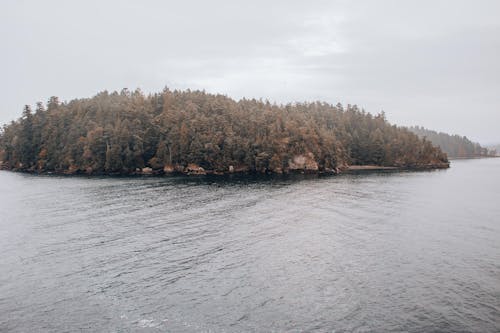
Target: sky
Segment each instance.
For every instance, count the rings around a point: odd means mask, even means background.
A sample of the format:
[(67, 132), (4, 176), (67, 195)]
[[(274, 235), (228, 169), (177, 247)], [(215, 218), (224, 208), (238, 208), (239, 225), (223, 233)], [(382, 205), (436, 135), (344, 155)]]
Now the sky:
[(167, 85), (170, 89), (199, 89), (236, 98), (257, 98), (282, 103), (320, 100), (330, 103), (355, 104), (374, 114), (383, 110), (390, 122), (400, 125), (420, 125), (434, 130), (463, 135), (485, 144), (500, 142), (500, 1), (423, 0), (331, 1), (229, 1), (126, 1), (51, 1), (2, 0), (0, 6), (0, 125), (20, 117), (24, 104), (34, 105), (38, 101), (46, 102), (52, 95), (64, 100), (93, 96), (101, 90), (141, 89), (144, 93), (159, 92)]

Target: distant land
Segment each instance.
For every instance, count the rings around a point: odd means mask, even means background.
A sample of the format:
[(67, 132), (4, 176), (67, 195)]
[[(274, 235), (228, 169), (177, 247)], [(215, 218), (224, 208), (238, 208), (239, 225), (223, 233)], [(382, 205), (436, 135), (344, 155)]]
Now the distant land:
[(424, 127), (415, 126), (413, 127), (409, 127), (408, 129), (422, 138), (426, 138), (427, 140), (431, 141), (433, 145), (440, 147), (442, 151), (446, 153), (448, 157), (453, 159), (460, 158), (472, 158), (483, 157), (496, 156), (498, 150), (493, 147), (490, 148), (486, 147), (482, 147), (479, 143), (473, 142), (464, 136), (456, 135), (451, 135), (446, 133), (438, 132), (424, 128)]
[(399, 168), (413, 169), (448, 168), (449, 164), (446, 154), (428, 140), (422, 139), (408, 129), (389, 124), (384, 114), (372, 115), (354, 105), (344, 106), (318, 102), (279, 105), (260, 100), (244, 99), (237, 101), (223, 95), (208, 94), (203, 91), (164, 91), (146, 96), (140, 90), (132, 91), (124, 89), (120, 92), (102, 92), (91, 98), (76, 99), (62, 103), (54, 96), (46, 104), (38, 103), (34, 112), (29, 105), (25, 107), (21, 118), (3, 127), (0, 136), (0, 164), (3, 169), (41, 173), (126, 175), (131, 174), (222, 174), (243, 172), (254, 173), (337, 173), (347, 169), (372, 168), (390, 169)]
[(491, 145), (487, 145), (487, 147), (491, 153), (491, 154), (495, 154), (495, 156), (500, 156), (500, 144), (489, 144)]

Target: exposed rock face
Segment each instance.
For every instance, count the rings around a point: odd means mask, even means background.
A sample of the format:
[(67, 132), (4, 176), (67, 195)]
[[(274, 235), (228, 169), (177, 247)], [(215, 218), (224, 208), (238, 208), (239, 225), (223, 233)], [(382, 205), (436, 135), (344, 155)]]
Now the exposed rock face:
[(306, 171), (316, 171), (320, 170), (318, 164), (314, 158), (314, 154), (310, 152), (306, 154), (298, 155), (294, 156), (292, 160), (289, 160), (288, 167), (290, 171), (297, 171), (301, 170)]
[(238, 173), (242, 173), (247, 172), (250, 170), (248, 166), (244, 165), (237, 165), (235, 166), (234, 167), (234, 172)]
[(153, 169), (149, 167), (144, 167), (146, 168), (142, 168), (142, 173), (145, 174), (152, 174), (153, 170)]
[(206, 173), (205, 169), (197, 164), (191, 163), (186, 167), (186, 173), (189, 175), (205, 175)]

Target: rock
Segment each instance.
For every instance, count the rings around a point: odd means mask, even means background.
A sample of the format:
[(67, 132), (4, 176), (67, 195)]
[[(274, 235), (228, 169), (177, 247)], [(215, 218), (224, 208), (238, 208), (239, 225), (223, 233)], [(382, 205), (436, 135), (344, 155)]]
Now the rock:
[(149, 167), (144, 167), (146, 168), (142, 168), (142, 173), (145, 174), (152, 174), (153, 170), (153, 169)]
[(333, 169), (334, 168), (324, 168), (324, 173), (329, 174), (336, 174), (338, 173), (337, 168)]
[(239, 173), (244, 173), (249, 171), (249, 167), (245, 165), (238, 165), (234, 167), (234, 172)]
[(289, 160), (288, 167), (290, 171), (295, 171), (299, 170), (308, 171), (318, 171), (319, 169), (318, 163), (315, 161), (313, 153), (310, 152), (306, 154), (298, 155), (294, 156), (292, 160)]
[(186, 173), (190, 175), (206, 175), (206, 171), (202, 167), (197, 165), (198, 164), (190, 163), (186, 168)]

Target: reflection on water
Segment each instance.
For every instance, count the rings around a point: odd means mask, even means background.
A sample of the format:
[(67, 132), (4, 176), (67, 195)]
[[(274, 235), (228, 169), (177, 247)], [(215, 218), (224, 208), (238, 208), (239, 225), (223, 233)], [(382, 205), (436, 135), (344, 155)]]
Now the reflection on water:
[(0, 331), (26, 332), (35, 331), (206, 332), (299, 331), (443, 331), (495, 332), (500, 330), (500, 164), (500, 159), (454, 161), (451, 169), (432, 172), (365, 173), (330, 177), (245, 177), (101, 178), (37, 176), (0, 171)]

